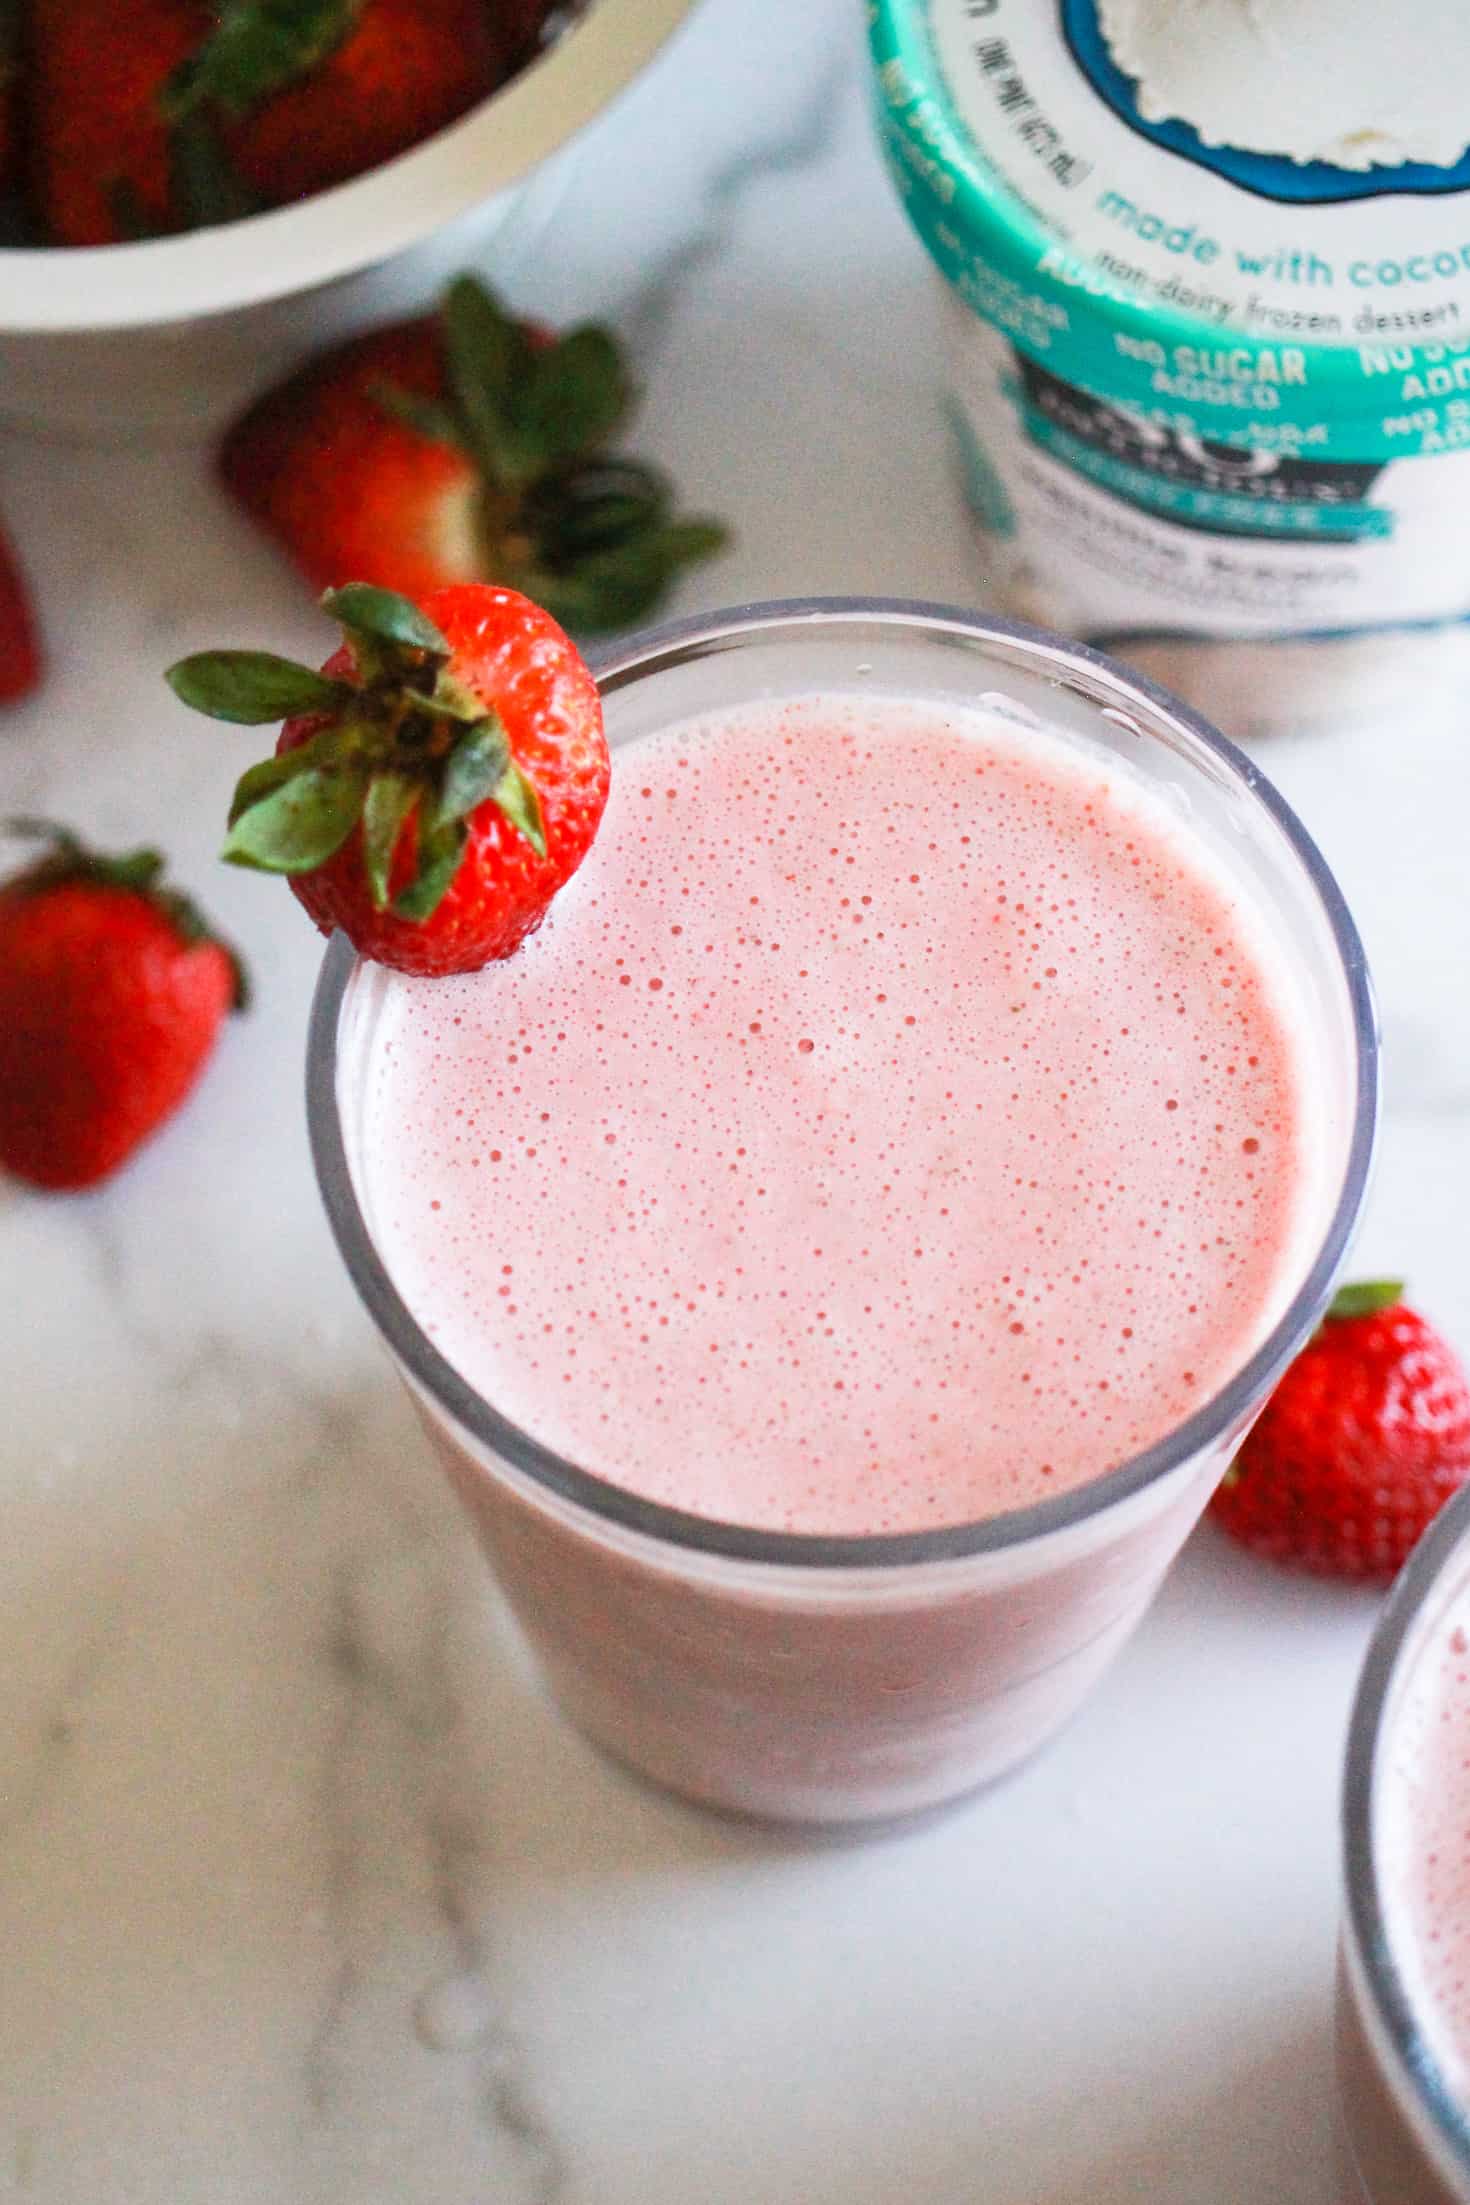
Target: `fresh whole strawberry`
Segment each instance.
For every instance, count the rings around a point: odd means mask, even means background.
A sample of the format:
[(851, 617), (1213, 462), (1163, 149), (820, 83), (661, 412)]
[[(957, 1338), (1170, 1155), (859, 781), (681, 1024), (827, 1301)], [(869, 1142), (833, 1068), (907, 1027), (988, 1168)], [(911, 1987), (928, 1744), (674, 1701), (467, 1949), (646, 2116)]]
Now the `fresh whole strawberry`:
[[(331, 187), (396, 157), (461, 117), (489, 94), (508, 72), (510, 59), (497, 43), (496, 9), (485, 0), (358, 0), (356, 7), (334, 0), (325, 8), (317, 10), (352, 25), (326, 58), (265, 99), (247, 96), (239, 112), (221, 100), (224, 140), (237, 174), (265, 205), (281, 205)], [(251, 0), (257, 13), (266, 13), (259, 0)]]
[(389, 160), (461, 116), (494, 89), (518, 59), (487, 0), (127, 0), (121, 7), (98, 0), (27, 0), (31, 163), (38, 214), (53, 243), (94, 246), (228, 222), (327, 188)]
[(421, 607), (367, 584), (350, 584), (323, 599), (345, 630), (346, 644), (317, 672), (262, 652), (202, 653), (171, 668), (167, 679), (184, 702), (215, 717), (255, 725), (286, 716), (275, 756), (248, 770), (237, 786), (223, 855), (233, 863), (289, 875), (294, 893), (323, 933), (342, 928), (362, 954), (404, 971), (429, 976), (470, 970), (511, 953), (534, 927), (591, 845), (607, 798), (609, 763), (596, 684), (575, 649), (548, 613), (513, 591), (482, 585), (457, 586), (431, 595)]
[(0, 0), (0, 195), (13, 190), (20, 179), (21, 131), (20, 17), (18, 0)]
[(0, 530), (0, 707), (18, 702), (38, 685), (43, 669), (40, 640), (22, 573), (4, 534)]
[(476, 279), (461, 276), (450, 288), (439, 316), (384, 328), (323, 353), (256, 403), (228, 433), (218, 461), (226, 489), (320, 591), (352, 576), (417, 600), (456, 583), (496, 580), (533, 598), (574, 631), (592, 632), (628, 625), (652, 612), (681, 568), (718, 550), (725, 532), (711, 521), (675, 517), (669, 485), (651, 466), (604, 453), (632, 401), (631, 382), (615, 340), (601, 327), (586, 325), (557, 340), (512, 318)]
[(27, 0), (31, 187), (44, 231), (58, 245), (97, 246), (176, 226), (171, 132), (157, 104), (164, 84), (210, 32), (210, 9), (196, 0), (35, 0)]
[(1401, 1281), (1347, 1287), (1339, 1293), (1321, 1329), (1284, 1374), (1211, 1504), (1217, 1521), (1232, 1535), (1267, 1558), (1324, 1574), (1381, 1581), (1392, 1578), (1443, 1503), (1470, 1477), (1470, 1385), (1458, 1356), (1434, 1328), (1403, 1304)]
[(65, 829), (17, 821), (10, 832), (44, 837), (50, 848), (30, 867), (0, 884), (0, 1168), (45, 1189), (81, 1189), (110, 1175), (176, 1110), (196, 1081), (213, 1048), (223, 1016), (244, 1003), (244, 979), (235, 955), (209, 929), (190, 900), (163, 884), (161, 856), (146, 849), (113, 858), (90, 853)]
[[(550, 20), (558, 14), (557, 0), (493, 0), (497, 32), (513, 69), (523, 66), (556, 32), (558, 25)], [(559, 11), (564, 18), (574, 11), (564, 6)]]

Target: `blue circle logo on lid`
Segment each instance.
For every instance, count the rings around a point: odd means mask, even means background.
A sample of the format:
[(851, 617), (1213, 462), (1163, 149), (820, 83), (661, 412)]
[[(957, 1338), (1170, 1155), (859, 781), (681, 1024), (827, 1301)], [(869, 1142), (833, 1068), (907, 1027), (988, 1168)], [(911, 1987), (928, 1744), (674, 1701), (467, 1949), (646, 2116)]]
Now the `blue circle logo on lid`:
[(1142, 116), (1137, 105), (1135, 82), (1115, 62), (1098, 19), (1097, 0), (1061, 0), (1062, 27), (1075, 61), (1099, 95), (1130, 128), (1160, 147), (1217, 173), (1239, 187), (1266, 198), (1285, 203), (1316, 204), (1402, 194), (1417, 195), (1448, 193), (1470, 189), (1470, 151), (1451, 168), (1411, 162), (1359, 172), (1321, 161), (1300, 163), (1281, 156), (1206, 144), (1191, 125), (1177, 120), (1151, 122)]

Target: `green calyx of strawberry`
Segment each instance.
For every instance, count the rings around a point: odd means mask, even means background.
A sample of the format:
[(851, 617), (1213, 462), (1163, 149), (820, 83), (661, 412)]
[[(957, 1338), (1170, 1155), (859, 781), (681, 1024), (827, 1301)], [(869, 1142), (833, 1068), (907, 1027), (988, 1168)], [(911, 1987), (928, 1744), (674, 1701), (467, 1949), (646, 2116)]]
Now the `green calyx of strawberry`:
[(233, 1009), (244, 1010), (250, 1001), (250, 978), (235, 947), (215, 930), (191, 897), (164, 882), (166, 861), (159, 850), (147, 846), (125, 853), (100, 853), (89, 848), (68, 827), (46, 820), (24, 817), (0, 821), (0, 832), (11, 837), (41, 842), (48, 846), (36, 860), (3, 883), (6, 892), (40, 893), (74, 882), (130, 892), (143, 897), (166, 918), (179, 940), (186, 947), (208, 942), (224, 951), (234, 977)]
[(343, 43), (361, 15), (366, 0), (226, 0), (216, 11), (215, 26), (197, 49), (172, 73), (159, 99), (165, 118), (175, 123), (202, 111), (213, 111), (239, 121), (276, 93), (314, 71)]
[[(322, 608), (341, 621), (356, 664), (352, 676), (331, 677), (271, 653), (229, 650), (199, 654), (173, 665), (165, 676), (181, 701), (213, 718), (254, 725), (296, 716), (320, 717), (323, 724), (300, 745), (249, 767), (236, 786), (222, 856), (233, 864), (287, 875), (311, 872), (334, 856), (360, 824), (365, 879), (375, 908), (415, 922), (430, 917), (455, 877), (467, 844), (469, 816), (483, 803), (492, 802), (539, 854), (547, 854), (544, 825), (536, 789), (514, 761), (502, 722), (448, 674), (451, 648), (439, 629), (405, 597), (356, 582), (325, 594)], [(395, 855), (410, 818), (416, 827), (413, 877), (395, 894), (392, 887)]]
[[(157, 97), (157, 109), (169, 135), (169, 202), (176, 223), (187, 231), (234, 221), (259, 211), (260, 203), (238, 174), (226, 149), (221, 124), (241, 121), (272, 96), (309, 75), (328, 59), (354, 28), (366, 0), (225, 0), (207, 37), (168, 77)], [(112, 192), (115, 219), (126, 238), (153, 235), (146, 217), (123, 186)]]
[(651, 612), (681, 569), (715, 554), (728, 541), (726, 528), (714, 520), (676, 516), (670, 483), (645, 462), (605, 455), (605, 446), (633, 408), (634, 390), (620, 346), (608, 329), (590, 323), (545, 343), (505, 311), (482, 283), (467, 275), (455, 280), (446, 295), (439, 319), (447, 390), (443, 398), (426, 398), (384, 382), (373, 393), (380, 405), (419, 433), (464, 451), (480, 477), (479, 522), (485, 573), (537, 600), (562, 624), (585, 632), (626, 627)]
[(1324, 1325), (1378, 1314), (1401, 1303), (1405, 1292), (1405, 1281), (1397, 1278), (1347, 1284), (1339, 1289), (1325, 1314)]
[(113, 221), (123, 242), (140, 243), (182, 231), (190, 232), (241, 220), (260, 211), (262, 203), (236, 172), (212, 118), (203, 112), (185, 118), (170, 128), (168, 197), (171, 219), (162, 223), (154, 219), (126, 179), (113, 180), (106, 190)]

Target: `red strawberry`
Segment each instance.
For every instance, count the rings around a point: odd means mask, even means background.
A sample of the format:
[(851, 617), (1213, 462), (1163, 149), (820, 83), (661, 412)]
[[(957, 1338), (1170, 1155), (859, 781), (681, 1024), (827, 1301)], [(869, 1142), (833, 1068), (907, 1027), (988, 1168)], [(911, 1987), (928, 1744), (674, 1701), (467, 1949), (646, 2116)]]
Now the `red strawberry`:
[(385, 407), (382, 390), (436, 399), (442, 391), (439, 345), (429, 322), (415, 322), (381, 330), (322, 356), (262, 400), (230, 431), (219, 457), (224, 483), (247, 512), (285, 548), (313, 585), (321, 590), (354, 575), (418, 600), (473, 569), (479, 557), (477, 530), (478, 475), (472, 461), (457, 444), (428, 438)]
[(288, 714), (274, 757), (248, 770), (237, 787), (224, 854), (231, 862), (288, 874), (297, 897), (323, 932), (342, 928), (362, 953), (404, 971), (430, 976), (470, 970), (511, 953), (535, 926), (590, 847), (607, 797), (609, 764), (596, 686), (579, 655), (549, 615), (515, 592), (476, 584), (437, 592), (422, 607), (368, 585), (353, 583), (323, 599), (345, 628), (348, 640), (319, 673), (260, 652), (203, 653), (170, 669), (168, 679), (184, 702), (215, 717), (257, 725)]
[(1470, 1478), (1470, 1384), (1455, 1352), (1433, 1327), (1402, 1304), (1400, 1281), (1346, 1287), (1338, 1294), (1323, 1326), (1283, 1376), (1211, 1504), (1217, 1520), (1234, 1536), (1264, 1556), (1324, 1574), (1385, 1581), (1395, 1573), (1446, 1499)]
[(484, 0), (361, 0), (353, 28), (320, 64), (225, 127), (225, 140), (241, 178), (268, 206), (293, 201), (352, 178), (402, 153), (454, 121), (490, 94), (508, 71), (497, 37), (494, 9)]
[(254, 405), (227, 435), (218, 463), (226, 488), (320, 590), (353, 575), (416, 600), (455, 583), (496, 580), (531, 596), (571, 628), (590, 631), (629, 624), (655, 608), (679, 568), (718, 549), (725, 532), (710, 521), (674, 519), (668, 484), (649, 466), (603, 457), (603, 447), (629, 408), (632, 387), (618, 348), (607, 331), (589, 324), (558, 341), (509, 317), (479, 282), (463, 276), (449, 289), (441, 316), (382, 329), (320, 355)]
[(556, 0), (493, 0), (497, 30), (514, 69), (524, 65), (548, 40), (548, 19), (555, 10)]
[(175, 1111), (193, 1085), (212, 1049), (223, 1016), (244, 1001), (243, 975), (233, 953), (212, 935), (190, 901), (161, 884), (162, 860), (154, 850), (107, 858), (90, 853), (66, 830), (17, 821), (10, 831), (47, 836), (52, 848), (36, 864), (0, 885), (0, 1167), (43, 1188), (76, 1190), (109, 1175)]
[(53, 243), (83, 247), (116, 242), (133, 233), (174, 228), (170, 132), (157, 104), (162, 87), (211, 30), (211, 10), (196, 0), (99, 0), (29, 0), (29, 107), (31, 119), (31, 181), (38, 215)]
[(520, 56), (501, 35), (486, 0), (262, 0), (129, 0), (120, 8), (94, 0), (31, 0), (31, 108), (37, 209), (55, 243), (87, 246), (223, 222), (324, 189), (389, 160), (457, 118), (489, 94)]
[(20, 24), (18, 0), (0, 0), (0, 195), (12, 190), (19, 181), (21, 144), (20, 87)]
[(18, 701), (38, 685), (43, 669), (41, 646), (23, 577), (5, 535), (0, 531), (0, 706)]

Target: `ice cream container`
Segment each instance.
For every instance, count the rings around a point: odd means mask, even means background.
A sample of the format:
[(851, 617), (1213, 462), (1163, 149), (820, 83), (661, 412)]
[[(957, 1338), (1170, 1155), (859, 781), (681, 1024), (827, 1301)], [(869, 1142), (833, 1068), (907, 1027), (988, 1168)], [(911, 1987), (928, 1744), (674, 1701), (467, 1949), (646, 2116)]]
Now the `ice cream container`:
[(1436, 0), (1437, 39), (1398, 46), (1382, 9), (1363, 0), (1202, 0), (1187, 9), (1138, 0), (871, 0), (880, 138), (912, 223), (947, 281), (945, 392), (993, 594), (1010, 608), (1118, 651), (1246, 737), (1377, 714), (1411, 682), (1421, 709), (1456, 700), (1470, 660), (1470, 121), (1458, 90), (1470, 65), (1470, 11)]

